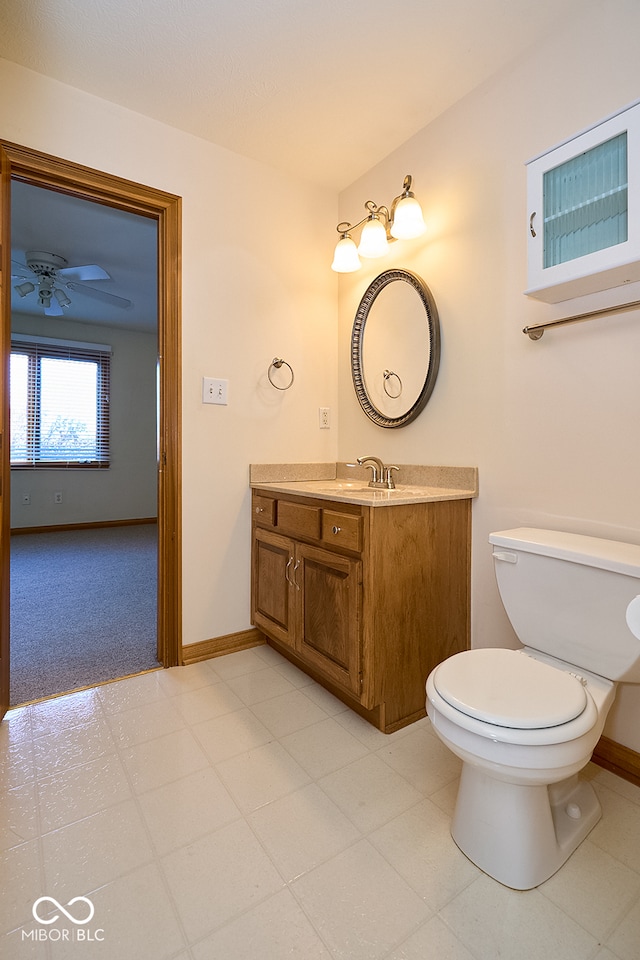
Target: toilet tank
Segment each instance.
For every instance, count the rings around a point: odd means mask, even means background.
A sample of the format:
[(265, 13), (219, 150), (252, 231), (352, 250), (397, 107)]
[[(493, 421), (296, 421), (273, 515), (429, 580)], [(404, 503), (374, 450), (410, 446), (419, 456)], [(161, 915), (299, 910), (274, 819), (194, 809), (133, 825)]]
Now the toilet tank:
[(543, 529), (519, 528), (490, 534), (497, 581), (503, 605), (519, 639), (524, 645), (614, 681), (640, 682), (640, 545), (626, 543)]

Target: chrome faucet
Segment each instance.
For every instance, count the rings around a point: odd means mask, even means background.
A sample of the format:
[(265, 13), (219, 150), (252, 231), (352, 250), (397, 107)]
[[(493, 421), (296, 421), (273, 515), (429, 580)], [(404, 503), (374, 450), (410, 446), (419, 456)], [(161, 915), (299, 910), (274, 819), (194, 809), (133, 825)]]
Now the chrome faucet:
[(372, 456), (362, 457), (357, 459), (357, 463), (362, 466), (368, 466), (372, 471), (372, 475), (368, 485), (370, 487), (378, 488), (395, 489), (395, 484), (393, 478), (392, 471), (398, 471), (399, 467), (393, 465), (389, 466), (385, 466), (379, 458)]

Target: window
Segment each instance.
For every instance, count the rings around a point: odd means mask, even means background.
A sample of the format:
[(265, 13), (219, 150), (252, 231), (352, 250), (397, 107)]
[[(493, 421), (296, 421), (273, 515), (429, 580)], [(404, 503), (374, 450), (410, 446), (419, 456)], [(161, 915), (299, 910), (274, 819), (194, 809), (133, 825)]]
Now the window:
[(10, 369), (11, 451), (11, 467), (109, 467), (109, 399), (111, 350), (109, 346), (51, 339), (20, 334), (12, 338)]

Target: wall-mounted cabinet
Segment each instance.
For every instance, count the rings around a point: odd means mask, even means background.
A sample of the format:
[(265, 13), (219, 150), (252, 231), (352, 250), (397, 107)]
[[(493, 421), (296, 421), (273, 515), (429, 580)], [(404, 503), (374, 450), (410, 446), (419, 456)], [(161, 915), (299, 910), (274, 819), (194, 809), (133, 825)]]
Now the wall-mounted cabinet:
[(528, 295), (552, 304), (640, 280), (640, 101), (574, 138), (535, 158), (527, 163), (528, 221)]

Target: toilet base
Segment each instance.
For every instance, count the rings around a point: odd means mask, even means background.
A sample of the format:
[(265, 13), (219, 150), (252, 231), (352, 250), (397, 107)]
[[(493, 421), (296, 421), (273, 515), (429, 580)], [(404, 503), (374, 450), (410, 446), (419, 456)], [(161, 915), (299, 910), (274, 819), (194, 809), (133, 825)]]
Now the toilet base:
[(484, 872), (506, 886), (520, 890), (530, 889), (544, 882), (558, 870), (602, 817), (600, 804), (591, 785), (575, 775), (566, 780), (550, 785), (524, 785), (494, 779), (481, 768), (464, 762), (451, 831), (453, 839), (464, 854)]

